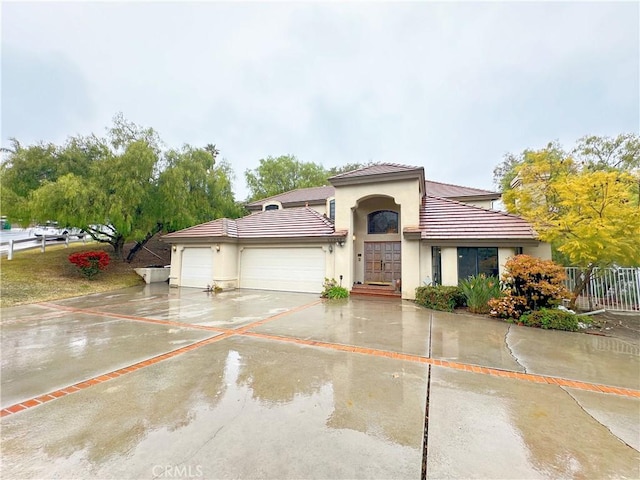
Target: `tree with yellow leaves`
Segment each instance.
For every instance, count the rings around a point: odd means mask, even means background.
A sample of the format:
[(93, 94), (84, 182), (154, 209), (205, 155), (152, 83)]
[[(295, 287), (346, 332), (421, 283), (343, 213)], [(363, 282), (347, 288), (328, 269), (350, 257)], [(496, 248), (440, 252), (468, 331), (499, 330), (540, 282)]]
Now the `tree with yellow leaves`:
[(640, 172), (633, 166), (626, 168), (595, 168), (593, 163), (578, 162), (551, 143), (547, 148), (537, 151), (528, 151), (523, 154), (522, 160), (513, 166), (514, 180), (510, 182), (510, 189), (502, 194), (507, 211), (520, 215), (531, 223), (538, 233), (541, 240), (551, 243), (555, 250), (571, 265), (583, 268), (583, 281), (578, 284), (574, 292), (577, 296), (588, 282), (593, 268), (615, 265), (628, 266), (640, 266)]

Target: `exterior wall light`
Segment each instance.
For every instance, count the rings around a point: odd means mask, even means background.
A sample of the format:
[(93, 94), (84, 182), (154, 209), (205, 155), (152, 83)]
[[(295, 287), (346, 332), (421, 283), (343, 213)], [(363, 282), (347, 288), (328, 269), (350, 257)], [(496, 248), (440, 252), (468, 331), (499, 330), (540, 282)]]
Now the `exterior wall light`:
[(329, 253), (332, 253), (333, 251), (333, 245), (331, 244), (330, 243), (328, 247)]
[(216, 244), (215, 248), (218, 253), (220, 250), (220, 245), (218, 244)]

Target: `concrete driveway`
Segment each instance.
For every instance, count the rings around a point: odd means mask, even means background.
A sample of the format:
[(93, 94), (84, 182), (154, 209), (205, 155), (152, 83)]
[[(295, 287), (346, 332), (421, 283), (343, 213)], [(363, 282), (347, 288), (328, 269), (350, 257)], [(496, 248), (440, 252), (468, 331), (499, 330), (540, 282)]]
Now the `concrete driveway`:
[(640, 354), (638, 344), (600, 336), (536, 330), (483, 318), (430, 311), (399, 300), (358, 299), (325, 302), (312, 295), (276, 292), (236, 291), (213, 295), (194, 289), (169, 289), (164, 283), (79, 298), (2, 310), (1, 478), (414, 478), (640, 478)]

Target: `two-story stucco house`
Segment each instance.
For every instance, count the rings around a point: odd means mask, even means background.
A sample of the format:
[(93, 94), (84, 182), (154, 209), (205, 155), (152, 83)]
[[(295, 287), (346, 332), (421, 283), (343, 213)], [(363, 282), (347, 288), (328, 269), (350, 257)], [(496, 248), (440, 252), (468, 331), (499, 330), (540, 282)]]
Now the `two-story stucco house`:
[(425, 180), (424, 168), (393, 164), (380, 164), (337, 175), (329, 179), (329, 186), (295, 190), (246, 205), (251, 214), (239, 219), (219, 219), (166, 235), (163, 240), (172, 244), (171, 286), (203, 287), (216, 285), (223, 288), (241, 288), (320, 293), (325, 277), (339, 279), (348, 289), (361, 284), (386, 285), (401, 292), (402, 299), (414, 299), (416, 287), (430, 282), (456, 286), (459, 280), (478, 273), (499, 274), (509, 257), (521, 252), (547, 259), (551, 256), (550, 246), (539, 241), (530, 224), (518, 217), (491, 209), (492, 202), (500, 198), (499, 193)]

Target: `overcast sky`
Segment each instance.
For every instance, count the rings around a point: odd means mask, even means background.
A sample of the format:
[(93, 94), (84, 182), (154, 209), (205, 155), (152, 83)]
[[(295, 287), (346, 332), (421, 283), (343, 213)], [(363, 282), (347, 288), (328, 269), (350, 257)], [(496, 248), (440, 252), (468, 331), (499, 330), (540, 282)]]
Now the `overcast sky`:
[(155, 128), (168, 146), (216, 144), (236, 172), (236, 198), (246, 198), (244, 170), (257, 167), (260, 158), (289, 154), (330, 167), (350, 162), (380, 161), (424, 166), (428, 179), (492, 189), (492, 171), (506, 153), (541, 147), (556, 139), (569, 148), (585, 134), (609, 135), (640, 130), (640, 8), (638, 2), (553, 3), (549, 2), (365, 3), (70, 2), (2, 2), (2, 143), (12, 136), (27, 144), (39, 141), (62, 143), (69, 135), (94, 133), (102, 135), (117, 111), (136, 124)]

